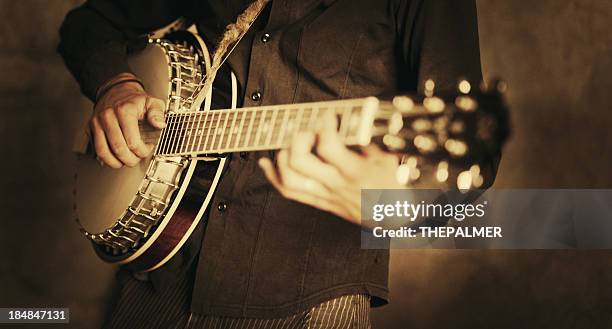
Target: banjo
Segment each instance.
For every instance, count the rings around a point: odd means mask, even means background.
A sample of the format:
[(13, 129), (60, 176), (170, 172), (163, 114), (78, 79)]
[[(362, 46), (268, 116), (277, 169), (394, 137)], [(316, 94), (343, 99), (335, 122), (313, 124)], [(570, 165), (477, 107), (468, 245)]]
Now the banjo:
[[(477, 162), (488, 155), (498, 153), (508, 135), (507, 112), (502, 96), (504, 83), (497, 83), (489, 90), (474, 88), (465, 80), (460, 83), (456, 95), (442, 96), (434, 95), (435, 82), (427, 81), (424, 95), (398, 96), (386, 101), (375, 97), (299, 104), (290, 104), (237, 109), (237, 81), (232, 73), (232, 103), (229, 110), (212, 110), (212, 88), (203, 91), (202, 80), (211, 69), (210, 55), (202, 39), (194, 33), (182, 31), (171, 33), (163, 39), (151, 39), (143, 50), (131, 55), (128, 60), (131, 69), (143, 82), (148, 94), (166, 101), (165, 128), (158, 131), (144, 124), (140, 127), (143, 140), (156, 146), (153, 154), (135, 167), (117, 170), (100, 165), (92, 151), (78, 153), (74, 208), (77, 222), (83, 235), (92, 242), (95, 251), (102, 260), (115, 264), (128, 264), (131, 269), (141, 272), (151, 271), (163, 265), (181, 248), (202, 218), (212, 198), (226, 161), (226, 154), (281, 149), (288, 146), (292, 137), (299, 131), (316, 131), (322, 118), (330, 110), (340, 119), (338, 132), (346, 145), (359, 146), (375, 143), (390, 151), (408, 155), (401, 166), (407, 174), (401, 179), (409, 186), (427, 174), (420, 166), (433, 162), (434, 172), (430, 173), (438, 182), (463, 189), (478, 188), (484, 183)], [(186, 201), (185, 194), (197, 165), (208, 167), (210, 185), (198, 204)]]

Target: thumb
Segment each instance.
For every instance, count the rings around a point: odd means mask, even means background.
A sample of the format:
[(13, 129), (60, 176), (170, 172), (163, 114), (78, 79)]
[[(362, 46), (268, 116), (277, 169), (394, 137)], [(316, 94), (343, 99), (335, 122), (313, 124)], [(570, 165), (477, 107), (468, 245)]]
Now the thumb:
[(165, 104), (162, 100), (155, 98), (151, 97), (147, 97), (147, 100), (145, 105), (146, 117), (149, 124), (156, 128), (160, 129), (165, 128), (166, 124), (164, 118)]

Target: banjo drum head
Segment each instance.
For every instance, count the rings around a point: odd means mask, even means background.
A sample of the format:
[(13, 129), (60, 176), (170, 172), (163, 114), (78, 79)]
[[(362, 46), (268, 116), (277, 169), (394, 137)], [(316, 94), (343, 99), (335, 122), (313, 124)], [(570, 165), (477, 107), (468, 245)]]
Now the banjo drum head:
[[(144, 158), (137, 166), (130, 168), (125, 166), (120, 169), (114, 169), (101, 165), (95, 156), (92, 148), (91, 154), (79, 154), (77, 162), (77, 170), (75, 192), (75, 209), (77, 217), (77, 221), (84, 231), (90, 234), (99, 234), (114, 226), (127, 210), (147, 173), (152, 157)], [(149, 44), (145, 49), (129, 57), (128, 61), (131, 69), (143, 82), (147, 91), (150, 95), (168, 102), (170, 90), (170, 74), (167, 55), (161, 47), (155, 44)], [(141, 121), (140, 126), (141, 135), (146, 142), (155, 143), (159, 140), (160, 132)]]

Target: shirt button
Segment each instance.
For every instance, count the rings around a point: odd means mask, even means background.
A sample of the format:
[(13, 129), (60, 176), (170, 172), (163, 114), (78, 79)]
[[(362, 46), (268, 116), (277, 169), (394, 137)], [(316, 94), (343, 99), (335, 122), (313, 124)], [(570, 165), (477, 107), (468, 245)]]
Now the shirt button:
[(262, 96), (261, 92), (257, 91), (256, 91), (252, 93), (251, 98), (252, 100), (256, 102), (260, 101)]
[(227, 205), (225, 202), (219, 202), (217, 206), (217, 208), (219, 212), (223, 212), (226, 211), (228, 206)]
[(271, 39), (271, 35), (270, 33), (266, 33), (262, 35), (261, 40), (263, 43), (267, 43)]
[(240, 156), (241, 158), (246, 160), (247, 159), (249, 154), (246, 152), (240, 152)]

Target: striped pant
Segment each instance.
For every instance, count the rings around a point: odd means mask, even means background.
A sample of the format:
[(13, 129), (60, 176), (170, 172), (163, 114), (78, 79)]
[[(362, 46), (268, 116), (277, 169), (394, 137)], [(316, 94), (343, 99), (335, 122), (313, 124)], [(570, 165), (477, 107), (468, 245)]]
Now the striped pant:
[(283, 318), (271, 319), (236, 318), (213, 316), (203, 316), (191, 313), (189, 305), (194, 282), (187, 276), (174, 286), (158, 290), (154, 289), (150, 282), (137, 280), (131, 276), (122, 282), (116, 305), (106, 324), (103, 329), (233, 329), (371, 329), (369, 316), (370, 312), (369, 296), (363, 295), (349, 295), (330, 300), (314, 307), (294, 315)]

